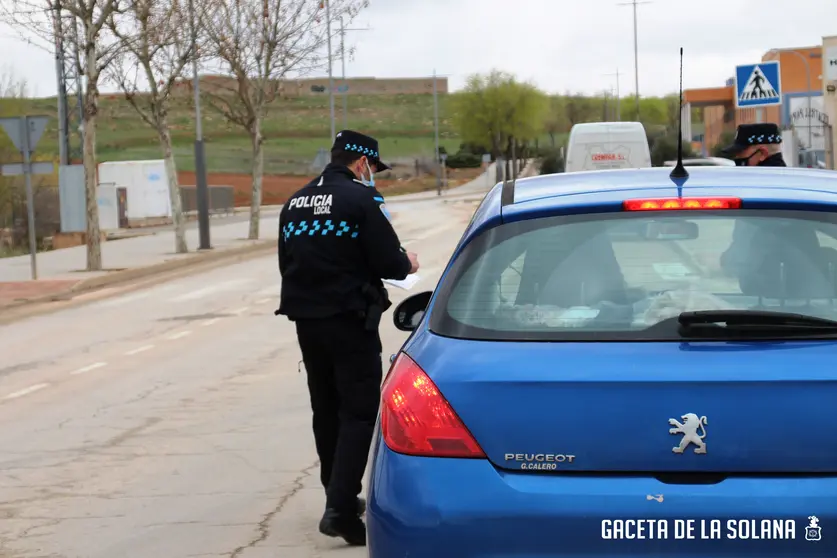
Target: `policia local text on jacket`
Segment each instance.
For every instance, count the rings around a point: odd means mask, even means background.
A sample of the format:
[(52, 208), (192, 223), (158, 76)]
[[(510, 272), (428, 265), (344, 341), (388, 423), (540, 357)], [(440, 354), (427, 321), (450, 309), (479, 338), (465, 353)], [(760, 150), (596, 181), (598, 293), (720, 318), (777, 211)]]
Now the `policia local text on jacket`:
[(377, 171), (387, 168), (379, 159), (377, 141), (356, 132), (345, 131), (338, 133), (332, 152), (332, 161), (318, 177), (290, 198), (280, 213), (279, 267), (282, 275), (281, 300), (277, 314), (283, 314), (294, 321), (306, 371), (312, 409), (315, 442), (321, 465), (321, 481), (326, 491), (326, 510), (318, 528), (325, 535), (344, 538), (351, 545), (365, 545), (365, 527), (361, 519), (365, 506), (359, 495), (379, 406), (382, 376), (381, 343), (378, 328), (381, 313), (391, 305), (381, 279), (403, 279), (417, 268), (403, 249), (390, 221), (383, 199), (375, 188), (363, 183), (349, 167), (366, 170), (372, 179), (372, 164)]

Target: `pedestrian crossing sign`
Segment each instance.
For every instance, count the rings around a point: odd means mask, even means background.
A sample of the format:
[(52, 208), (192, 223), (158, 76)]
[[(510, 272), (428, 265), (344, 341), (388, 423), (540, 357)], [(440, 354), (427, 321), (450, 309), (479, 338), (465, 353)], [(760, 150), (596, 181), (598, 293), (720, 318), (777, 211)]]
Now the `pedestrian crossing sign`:
[(757, 108), (769, 106), (777, 106), (782, 104), (781, 78), (780, 65), (779, 61), (769, 61), (756, 64), (741, 65), (736, 67), (735, 78), (736, 108)]

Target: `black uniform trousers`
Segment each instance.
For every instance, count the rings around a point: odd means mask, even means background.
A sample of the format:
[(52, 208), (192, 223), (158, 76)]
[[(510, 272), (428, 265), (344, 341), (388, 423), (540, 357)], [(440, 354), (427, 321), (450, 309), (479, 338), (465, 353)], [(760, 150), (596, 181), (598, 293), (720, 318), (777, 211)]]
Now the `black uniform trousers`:
[(377, 328), (373, 331), (366, 330), (363, 319), (353, 313), (321, 319), (296, 319), (297, 335), (305, 366), (313, 416), (313, 429), (316, 447), (321, 465), (320, 477), (326, 492), (326, 507), (342, 513), (356, 514), (358, 496), (362, 489), (362, 483), (380, 402), (380, 387), (382, 379), (381, 342)]

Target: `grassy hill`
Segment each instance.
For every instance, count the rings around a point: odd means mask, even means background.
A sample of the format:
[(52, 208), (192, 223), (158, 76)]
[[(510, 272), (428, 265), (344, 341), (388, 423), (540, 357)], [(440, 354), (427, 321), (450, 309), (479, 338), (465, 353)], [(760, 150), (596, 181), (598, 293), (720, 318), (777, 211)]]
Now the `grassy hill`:
[[(376, 136), (381, 144), (381, 151), (387, 159), (432, 156), (434, 148), (433, 95), (388, 95), (348, 96), (348, 127)], [(318, 149), (330, 147), (330, 129), (328, 96), (324, 95), (282, 99), (274, 104), (264, 125), (265, 143), (265, 173), (270, 174), (309, 174)], [(129, 103), (117, 95), (104, 95), (101, 100), (97, 146), (100, 161), (159, 159), (161, 155), (154, 131), (139, 117)], [(251, 157), (249, 138), (243, 130), (227, 122), (205, 101), (202, 107), (208, 166), (209, 173), (249, 173)], [(194, 139), (194, 108), (190, 99), (178, 96), (172, 102), (170, 120), (178, 169), (185, 171), (194, 171), (193, 143)], [(459, 142), (447, 116), (447, 97), (440, 94), (440, 142), (451, 152), (457, 149)], [(56, 100), (47, 98), (27, 101), (26, 111), (32, 114), (57, 115)], [(57, 121), (53, 121), (37, 148), (41, 155), (57, 154)], [(338, 95), (335, 99), (336, 128), (343, 129), (342, 100)]]

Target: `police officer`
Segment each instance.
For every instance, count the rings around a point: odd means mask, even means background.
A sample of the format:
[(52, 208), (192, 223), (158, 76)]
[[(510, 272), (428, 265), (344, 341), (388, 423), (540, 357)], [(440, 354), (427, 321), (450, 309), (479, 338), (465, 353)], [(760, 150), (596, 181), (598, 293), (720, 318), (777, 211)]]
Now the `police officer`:
[(374, 186), (374, 173), (390, 168), (381, 161), (377, 140), (357, 132), (345, 130), (337, 134), (331, 152), (331, 161), (320, 175), (292, 196), (280, 213), (279, 265), (282, 278), (280, 307), (276, 312), (294, 321), (306, 371), (312, 411), (315, 443), (321, 466), (321, 481), (326, 491), (326, 509), (318, 529), (325, 535), (344, 538), (351, 545), (366, 545), (366, 527), (360, 517), (365, 512), (365, 502), (359, 496), (378, 410), (382, 377), (381, 344), (378, 328), (381, 314), (391, 305), (381, 279), (402, 280), (419, 269), (417, 255), (404, 251), (392, 226), (384, 200)]
[(778, 125), (771, 123), (758, 123), (754, 124), (742, 124), (737, 129), (734, 143), (721, 151), (733, 159), (737, 166), (765, 166), (782, 167), (787, 166), (783, 158), (781, 150), (782, 137)]

